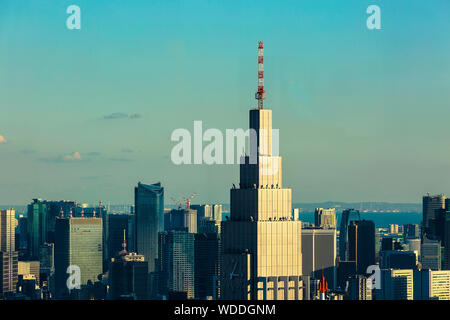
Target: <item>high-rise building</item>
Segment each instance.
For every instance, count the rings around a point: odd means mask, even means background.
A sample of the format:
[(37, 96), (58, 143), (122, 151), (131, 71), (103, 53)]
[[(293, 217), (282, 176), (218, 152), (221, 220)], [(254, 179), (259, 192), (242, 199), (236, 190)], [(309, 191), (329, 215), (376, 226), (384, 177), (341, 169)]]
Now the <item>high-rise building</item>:
[(423, 212), (422, 233), (427, 236), (427, 238), (435, 240), (441, 240), (437, 239), (439, 226), (439, 213), (443, 209), (445, 209), (445, 201), (446, 197), (442, 194), (438, 195), (432, 195), (428, 194), (423, 197)]
[(47, 233), (45, 242), (50, 243), (55, 243), (55, 229), (56, 217), (60, 217), (61, 213), (68, 216), (71, 210), (76, 217), (77, 205), (75, 201), (62, 200), (58, 201), (53, 201), (43, 200), (42, 203), (46, 208), (46, 226), (45, 228)]
[(117, 256), (119, 252), (123, 249), (122, 247), (123, 241), (123, 237), (124, 229), (127, 236), (129, 232), (129, 214), (108, 214), (108, 236), (107, 240), (108, 244), (107, 249), (108, 247), (108, 255), (107, 259), (109, 262), (113, 258)]
[(24, 275), (22, 276), (29, 275), (34, 275), (34, 276), (36, 280), (36, 284), (39, 285), (40, 283), (40, 262), (38, 261), (18, 261), (18, 275)]
[(194, 276), (195, 298), (198, 299), (217, 298), (217, 282), (219, 275), (219, 241), (217, 233), (213, 232), (214, 233), (203, 233), (195, 234), (194, 239), (194, 251), (195, 261)]
[(446, 270), (450, 270), (450, 204), (448, 200), (450, 200), (450, 199), (446, 199), (446, 210), (443, 220), (442, 226), (443, 228), (443, 235), (442, 244), (444, 248), (443, 256), (444, 260), (443, 262), (442, 269)]
[(158, 268), (162, 275), (160, 279), (160, 294), (167, 296), (177, 295), (181, 293), (189, 299), (195, 298), (194, 276), (195, 269), (194, 234), (184, 231), (172, 230), (159, 233), (159, 264)]
[(18, 219), (18, 224), (15, 230), (15, 248), (18, 252), (20, 249), (25, 250), (28, 246), (27, 240), (28, 242), (27, 218), (22, 215), (20, 215)]
[(417, 239), (408, 239), (406, 240), (406, 244), (408, 248), (408, 250), (414, 252), (416, 255), (416, 259), (417, 263), (419, 261), (421, 245), (421, 239), (419, 238), (415, 238)]
[(357, 274), (365, 274), (368, 267), (375, 264), (375, 225), (373, 221), (367, 220), (362, 220), (358, 221), (351, 221), (348, 230), (348, 261), (356, 261), (357, 269)]
[(380, 273), (381, 280), (380, 289), (376, 289), (376, 300), (413, 300), (414, 294), (414, 283), (413, 270), (404, 270), (382, 269)]
[(422, 270), (430, 269), (431, 270), (441, 270), (441, 244), (439, 240), (434, 240), (424, 239), (421, 245), (421, 250), (420, 261), (422, 266)]
[(217, 231), (220, 235), (221, 231), (222, 214), (223, 212), (222, 205), (220, 204), (213, 204), (212, 207), (213, 221), (214, 219), (217, 229)]
[(197, 211), (197, 216), (199, 219), (202, 218), (212, 218), (212, 209), (210, 205), (206, 204), (199, 205), (191, 204), (189, 208)]
[(336, 285), (336, 259), (337, 255), (336, 240), (336, 229), (307, 228), (303, 228), (301, 232), (302, 268), (303, 274), (311, 277), (311, 279), (321, 279), (322, 273), (324, 276), (330, 289), (334, 289)]
[(40, 246), (46, 242), (47, 238), (47, 206), (42, 199), (33, 199), (32, 203), (28, 205), (27, 223), (28, 229), (28, 241), (29, 257), (32, 259), (39, 259), (39, 250)]
[(15, 228), (17, 225), (17, 221), (15, 218), (15, 209), (8, 209), (6, 210), (0, 210), (0, 251), (6, 252), (10, 252), (15, 251)]
[(5, 294), (16, 291), (16, 286), (18, 279), (18, 254), (15, 250), (15, 228), (17, 224), (17, 220), (15, 218), (15, 209), (8, 209), (6, 210), (0, 210), (0, 282), (0, 297), (3, 297)]
[(349, 278), (349, 296), (351, 300), (372, 300), (372, 290), (368, 284), (368, 278), (362, 275), (355, 275)]
[(390, 234), (394, 234), (394, 235), (399, 233), (399, 225), (397, 224), (391, 224), (389, 225), (390, 229)]
[(348, 254), (348, 230), (349, 222), (353, 220), (360, 220), (360, 214), (358, 210), (352, 209), (345, 209), (342, 213), (340, 224), (339, 243), (339, 256), (341, 261), (350, 261)]
[(192, 209), (186, 209), (183, 208), (179, 209), (174, 209), (169, 212), (165, 214), (164, 222), (166, 231), (173, 230), (177, 230), (186, 231), (192, 233), (197, 233), (197, 211)]
[(315, 211), (315, 227), (318, 227), (328, 229), (336, 229), (336, 209), (334, 208), (325, 209), (323, 208), (316, 208)]
[(414, 271), (414, 300), (450, 300), (450, 270), (442, 271), (423, 270), (421, 271)]
[(139, 182), (137, 187), (135, 187), (135, 232), (137, 253), (144, 255), (145, 259), (148, 263), (149, 273), (155, 271), (155, 262), (158, 257), (158, 234), (164, 230), (164, 189), (159, 182), (154, 184), (149, 185), (143, 184)]
[(123, 299), (144, 300), (148, 298), (148, 264), (143, 255), (138, 255), (135, 253), (129, 253), (124, 250), (120, 255), (112, 259), (109, 266), (109, 292), (111, 300)]
[(356, 261), (339, 261), (338, 259), (337, 266), (337, 287), (341, 289), (342, 290), (347, 291), (347, 286), (351, 277), (355, 275), (356, 275)]
[(56, 218), (55, 233), (55, 266), (56, 288), (56, 293), (58, 297), (63, 297), (67, 292), (67, 287), (66, 282), (68, 277), (67, 270), (68, 266), (78, 266), (80, 270), (80, 285), (85, 285), (90, 281), (93, 283), (97, 281), (98, 277), (102, 272), (103, 257), (102, 232), (102, 218), (93, 217), (76, 218)]
[(393, 238), (389, 237), (386, 237), (381, 239), (381, 251), (387, 251), (394, 250), (394, 243)]
[(419, 226), (420, 225), (414, 224), (405, 224), (403, 228), (403, 236), (405, 240), (408, 239), (413, 239), (418, 238), (420, 237)]
[[(250, 139), (249, 143), (250, 154), (243, 157), (240, 166), (240, 181), (239, 188), (233, 187), (230, 191), (230, 217), (228, 221), (223, 221), (221, 237), (222, 244), (221, 289), (221, 298), (226, 299), (255, 300), (293, 300), (302, 299), (302, 292), (301, 221), (292, 221), (292, 191), (288, 188), (283, 188), (282, 179), (282, 158), (277, 155), (277, 144), (272, 145), (272, 109), (263, 109), (262, 100), (258, 101), (259, 108), (250, 110)], [(262, 42), (259, 42), (259, 53), (262, 54)], [(257, 95), (261, 99), (263, 92), (262, 88)]]
[(416, 269), (416, 254), (412, 251), (407, 251), (389, 250), (380, 252), (380, 269)]
[(203, 205), (190, 205), (190, 209), (198, 211), (197, 212), (197, 228), (200, 230), (204, 221), (212, 221), (213, 219), (213, 214), (211, 205), (205, 204), (201, 204)]

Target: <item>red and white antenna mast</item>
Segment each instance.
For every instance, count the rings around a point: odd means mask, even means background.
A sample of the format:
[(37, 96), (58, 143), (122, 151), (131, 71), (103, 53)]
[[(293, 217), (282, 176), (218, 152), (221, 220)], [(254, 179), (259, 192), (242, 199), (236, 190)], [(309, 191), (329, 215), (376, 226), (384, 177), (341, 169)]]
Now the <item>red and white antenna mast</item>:
[(256, 94), (255, 95), (255, 99), (259, 100), (258, 101), (258, 109), (263, 109), (263, 101), (266, 97), (266, 93), (264, 89), (264, 55), (263, 42), (259, 40), (258, 47), (258, 89)]

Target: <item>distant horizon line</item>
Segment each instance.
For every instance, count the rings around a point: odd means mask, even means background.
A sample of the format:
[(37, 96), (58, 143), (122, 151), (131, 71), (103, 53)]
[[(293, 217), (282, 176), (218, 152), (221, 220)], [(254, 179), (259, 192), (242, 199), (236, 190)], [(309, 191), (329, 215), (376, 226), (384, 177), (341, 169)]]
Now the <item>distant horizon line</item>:
[[(401, 202), (379, 201), (334, 201), (328, 200), (330, 201), (322, 201), (300, 202), (292, 202), (292, 204), (310, 205), (317, 204), (376, 204), (399, 205), (422, 205), (422, 202)], [(190, 205), (220, 204), (218, 205), (228, 205), (231, 203), (225, 202), (226, 203), (221, 202), (208, 201), (204, 202), (193, 203)], [(105, 206), (109, 205), (112, 206), (130, 206), (135, 204), (133, 203), (111, 203), (103, 202), (102, 204)], [(27, 206), (31, 201), (25, 204), (0, 204), (0, 207), (5, 207), (12, 206), (10, 207), (21, 206)], [(84, 202), (77, 201), (78, 204), (79, 205), (83, 205), (88, 204), (98, 205), (98, 203)], [(47, 201), (75, 201), (77, 200), (71, 200), (63, 199), (55, 200), (41, 199)], [(177, 206), (174, 204), (170, 204), (170, 206)]]

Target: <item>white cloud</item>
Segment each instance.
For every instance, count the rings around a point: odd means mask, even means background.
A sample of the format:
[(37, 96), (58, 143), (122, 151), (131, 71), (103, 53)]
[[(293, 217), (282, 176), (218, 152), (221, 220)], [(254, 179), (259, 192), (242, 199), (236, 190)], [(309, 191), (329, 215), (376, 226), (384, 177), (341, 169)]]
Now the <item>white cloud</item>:
[(74, 152), (73, 154), (65, 155), (64, 155), (63, 159), (66, 160), (82, 160), (82, 158), (79, 152)]
[(2, 144), (3, 142), (3, 144), (7, 143), (7, 139), (2, 135), (0, 135), (0, 144)]

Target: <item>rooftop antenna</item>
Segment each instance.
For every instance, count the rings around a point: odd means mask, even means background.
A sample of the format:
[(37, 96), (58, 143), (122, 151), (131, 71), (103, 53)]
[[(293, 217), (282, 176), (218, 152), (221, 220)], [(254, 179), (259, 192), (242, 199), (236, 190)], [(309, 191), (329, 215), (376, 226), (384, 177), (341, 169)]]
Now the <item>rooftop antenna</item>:
[(127, 230), (123, 229), (123, 240), (122, 247), (125, 252), (127, 251), (127, 246), (126, 235), (126, 231)]
[(263, 109), (263, 101), (266, 97), (266, 93), (264, 89), (264, 69), (263, 65), (264, 61), (263, 48), (263, 42), (259, 40), (258, 45), (258, 88), (254, 98), (258, 100), (258, 108), (259, 110)]
[(123, 229), (123, 235), (122, 250), (123, 251), (119, 252), (119, 255), (122, 260), (125, 260), (125, 256), (127, 255), (127, 246), (126, 235), (126, 231), (127, 230)]

